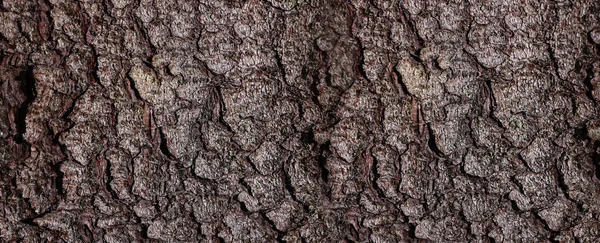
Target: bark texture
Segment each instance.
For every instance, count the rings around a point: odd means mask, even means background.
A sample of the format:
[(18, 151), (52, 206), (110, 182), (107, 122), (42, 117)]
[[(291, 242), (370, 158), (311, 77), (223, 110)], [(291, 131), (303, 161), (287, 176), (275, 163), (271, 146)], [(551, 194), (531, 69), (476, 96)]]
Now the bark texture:
[(1, 0), (0, 5), (0, 242), (519, 242), (598, 242), (600, 237), (600, 44), (600, 2), (593, 0), (399, 0), (96, 0), (74, 1), (52, 0)]

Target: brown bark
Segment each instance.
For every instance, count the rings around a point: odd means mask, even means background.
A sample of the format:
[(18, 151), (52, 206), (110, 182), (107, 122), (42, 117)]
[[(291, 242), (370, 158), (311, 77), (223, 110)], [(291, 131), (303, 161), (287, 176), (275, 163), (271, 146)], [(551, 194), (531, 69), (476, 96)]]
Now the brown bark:
[(0, 10), (0, 242), (414, 242), (598, 242), (600, 235), (600, 120), (598, 116), (600, 95), (600, 3), (596, 1), (504, 1), (262, 0), (185, 1), (167, 0), (97, 0), (75, 1), (45, 0), (2, 0)]

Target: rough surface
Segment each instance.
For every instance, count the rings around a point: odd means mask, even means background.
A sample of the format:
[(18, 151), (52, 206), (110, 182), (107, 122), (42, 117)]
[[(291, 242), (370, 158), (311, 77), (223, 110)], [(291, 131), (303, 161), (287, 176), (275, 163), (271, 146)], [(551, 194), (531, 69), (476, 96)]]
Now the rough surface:
[(446, 0), (203, 0), (191, 1), (169, 0), (1, 0), (0, 5), (0, 242), (512, 242), (600, 242), (600, 2), (593, 0), (569, 1), (538, 0), (468, 1)]

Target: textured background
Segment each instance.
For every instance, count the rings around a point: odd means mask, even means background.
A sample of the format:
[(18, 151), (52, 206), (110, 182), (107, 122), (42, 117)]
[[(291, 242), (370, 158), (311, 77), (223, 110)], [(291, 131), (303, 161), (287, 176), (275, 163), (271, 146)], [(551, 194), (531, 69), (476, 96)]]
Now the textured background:
[(374, 0), (97, 0), (75, 1), (45, 0), (1, 0), (0, 9), (0, 242), (57, 242), (430, 242), (598, 242), (600, 235), (600, 123), (600, 2), (593, 0), (404, 0), (396, 1)]

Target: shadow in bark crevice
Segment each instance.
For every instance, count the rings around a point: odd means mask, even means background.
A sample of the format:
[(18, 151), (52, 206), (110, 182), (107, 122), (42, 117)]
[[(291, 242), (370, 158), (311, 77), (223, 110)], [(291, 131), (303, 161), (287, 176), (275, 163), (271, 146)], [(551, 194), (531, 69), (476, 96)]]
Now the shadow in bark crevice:
[(26, 70), (20, 72), (18, 76), (14, 79), (19, 82), (19, 87), (21, 91), (25, 97), (25, 100), (17, 110), (14, 119), (16, 127), (15, 141), (20, 144), (28, 144), (28, 142), (24, 139), (24, 135), (26, 131), (26, 117), (29, 110), (30, 104), (34, 101), (37, 94), (35, 87), (35, 79), (33, 73), (33, 66), (29, 66)]
[(592, 161), (595, 167), (595, 174), (596, 178), (600, 180), (600, 141), (596, 141), (594, 144), (594, 150), (595, 150), (592, 157)]

